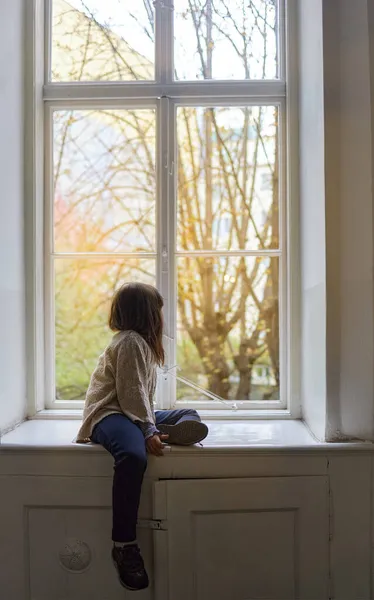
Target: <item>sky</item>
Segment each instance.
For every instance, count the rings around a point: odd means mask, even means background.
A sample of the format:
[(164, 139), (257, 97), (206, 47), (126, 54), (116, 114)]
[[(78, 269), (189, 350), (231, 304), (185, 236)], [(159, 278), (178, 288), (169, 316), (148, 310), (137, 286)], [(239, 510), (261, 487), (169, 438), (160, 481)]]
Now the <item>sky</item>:
[[(85, 13), (84, 3), (100, 22), (109, 26), (116, 34), (120, 36), (135, 50), (154, 63), (154, 45), (144, 33), (139, 23), (148, 23), (147, 13), (142, 0), (68, 0), (69, 4)], [(243, 79), (243, 64), (242, 59), (238, 57), (231, 42), (235, 43), (241, 49), (241, 36), (229, 19), (224, 18), (227, 5), (240, 29), (243, 22), (242, 9), (244, 0), (216, 0), (215, 7), (220, 16), (214, 19), (221, 32), (216, 31), (213, 35), (214, 44), (213, 53), (213, 79)], [(194, 80), (201, 78), (201, 62), (197, 52), (196, 32), (192, 22), (191, 16), (188, 12), (188, 0), (174, 0), (175, 10), (174, 30), (175, 36), (175, 64), (179, 79)], [(271, 58), (268, 63), (267, 78), (276, 78), (276, 72), (274, 58), (276, 50), (274, 36), (269, 35), (267, 42), (267, 52)], [(263, 36), (258, 32), (252, 39), (252, 48), (248, 51), (261, 60), (263, 47)], [(262, 79), (262, 65), (256, 65), (256, 61), (252, 59), (252, 79)], [(264, 11), (264, 7), (269, 0), (253, 0), (254, 8), (259, 11), (259, 23)], [(246, 14), (248, 28), (253, 18), (253, 12), (249, 7)]]
[[(141, 23), (147, 22), (148, 18), (142, 1), (136, 0), (82, 0), (67, 0), (69, 4), (80, 11), (85, 12), (83, 5), (84, 4), (93, 12), (98, 20), (102, 23), (108, 24), (113, 31), (124, 38), (129, 45), (153, 62), (154, 60), (154, 45), (147, 38), (136, 22), (137, 18)], [(135, 19), (129, 18), (129, 13), (133, 14)]]

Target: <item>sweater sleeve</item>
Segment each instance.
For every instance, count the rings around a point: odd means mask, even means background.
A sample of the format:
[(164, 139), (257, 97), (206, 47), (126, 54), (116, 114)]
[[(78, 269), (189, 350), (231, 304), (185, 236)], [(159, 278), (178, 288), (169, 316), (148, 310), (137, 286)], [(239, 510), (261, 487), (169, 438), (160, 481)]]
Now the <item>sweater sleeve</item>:
[(155, 435), (160, 433), (156, 426), (154, 424), (150, 423), (145, 423), (139, 422), (138, 424), (144, 436), (145, 440), (147, 440)]
[(121, 409), (133, 422), (148, 423), (154, 426), (154, 419), (149, 399), (148, 382), (148, 371), (150, 367), (146, 351), (135, 338), (130, 337), (120, 344), (118, 349), (116, 371), (116, 388), (117, 398)]

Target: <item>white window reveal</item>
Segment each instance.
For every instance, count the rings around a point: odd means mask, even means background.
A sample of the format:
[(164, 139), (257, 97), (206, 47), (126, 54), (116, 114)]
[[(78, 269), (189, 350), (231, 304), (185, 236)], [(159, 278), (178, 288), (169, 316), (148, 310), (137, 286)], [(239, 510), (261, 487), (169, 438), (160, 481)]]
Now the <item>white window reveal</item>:
[(289, 406), (287, 223), (287, 123), (285, 7), (282, 0), (155, 0), (47, 0), (47, 49), (44, 94), (46, 133), (45, 243), (47, 404), (48, 408), (69, 408), (82, 406), (92, 369), (111, 335), (107, 327), (108, 306), (114, 290), (126, 280), (137, 280), (157, 285), (165, 300), (165, 343), (168, 363), (160, 374), (158, 401), (161, 407), (189, 405), (207, 409), (285, 409)]

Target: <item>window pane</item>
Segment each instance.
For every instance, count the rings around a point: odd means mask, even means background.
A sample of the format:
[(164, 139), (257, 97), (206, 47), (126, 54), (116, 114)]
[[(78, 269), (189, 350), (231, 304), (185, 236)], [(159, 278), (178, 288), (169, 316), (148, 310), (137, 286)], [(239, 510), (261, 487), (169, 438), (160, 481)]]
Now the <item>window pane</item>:
[(178, 109), (178, 249), (187, 251), (204, 250), (244, 250), (273, 249), (279, 247), (279, 176), (278, 109), (273, 106), (249, 106), (245, 107), (198, 108), (184, 107)]
[(175, 77), (180, 80), (216, 79), (223, 80), (253, 80), (274, 79), (278, 78), (278, 0), (195, 0), (174, 0), (175, 10)]
[(54, 112), (54, 219), (55, 251), (60, 252), (102, 252), (155, 251), (155, 205), (156, 189), (155, 166), (155, 112), (151, 110), (108, 110), (74, 110)]
[(104, 261), (95, 259), (87, 260), (59, 259), (55, 260), (55, 339), (56, 395), (56, 399), (71, 400), (84, 399), (90, 377), (99, 357), (112, 335), (107, 326), (110, 301), (115, 290), (126, 281), (139, 281), (155, 285), (155, 261), (134, 259)]
[(154, 79), (154, 11), (152, 2), (147, 2), (128, 0), (52, 0), (53, 11), (52, 20), (52, 80), (64, 82), (91, 81), (133, 81)]
[[(181, 369), (180, 374), (191, 381), (225, 399), (242, 401), (247, 400), (279, 400), (279, 262), (277, 258), (262, 258), (250, 257), (244, 258), (222, 257), (216, 258), (179, 258), (178, 263), (178, 308), (177, 363)], [(206, 397), (184, 384), (178, 384), (177, 400), (210, 400)]]

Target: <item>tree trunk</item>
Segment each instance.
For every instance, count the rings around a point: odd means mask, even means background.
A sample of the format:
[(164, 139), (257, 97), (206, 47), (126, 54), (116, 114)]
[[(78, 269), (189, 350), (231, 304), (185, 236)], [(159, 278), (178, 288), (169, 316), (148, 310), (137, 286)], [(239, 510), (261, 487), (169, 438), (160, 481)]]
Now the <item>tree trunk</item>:
[(227, 338), (220, 330), (220, 315), (215, 314), (214, 322), (211, 321), (207, 326), (206, 321), (203, 328), (189, 329), (189, 334), (198, 351), (205, 374), (208, 380), (208, 390), (224, 399), (229, 399), (230, 393), (230, 384), (229, 380), (230, 374), (230, 368), (225, 357), (225, 345)]
[(235, 366), (239, 373), (239, 383), (236, 395), (237, 400), (251, 400), (252, 382), (252, 371), (259, 354), (257, 350), (258, 338), (258, 331), (256, 330), (250, 340), (242, 341), (239, 348), (239, 353), (234, 358)]
[(240, 373), (240, 377), (239, 384), (237, 390), (236, 396), (236, 400), (240, 400), (242, 401), (251, 399), (252, 381), (252, 375), (253, 365), (248, 365), (247, 363), (247, 367)]
[(221, 360), (217, 357), (215, 361), (215, 367), (214, 371), (208, 374), (208, 385), (209, 391), (226, 400), (228, 400), (230, 395), (229, 370), (225, 360)]

